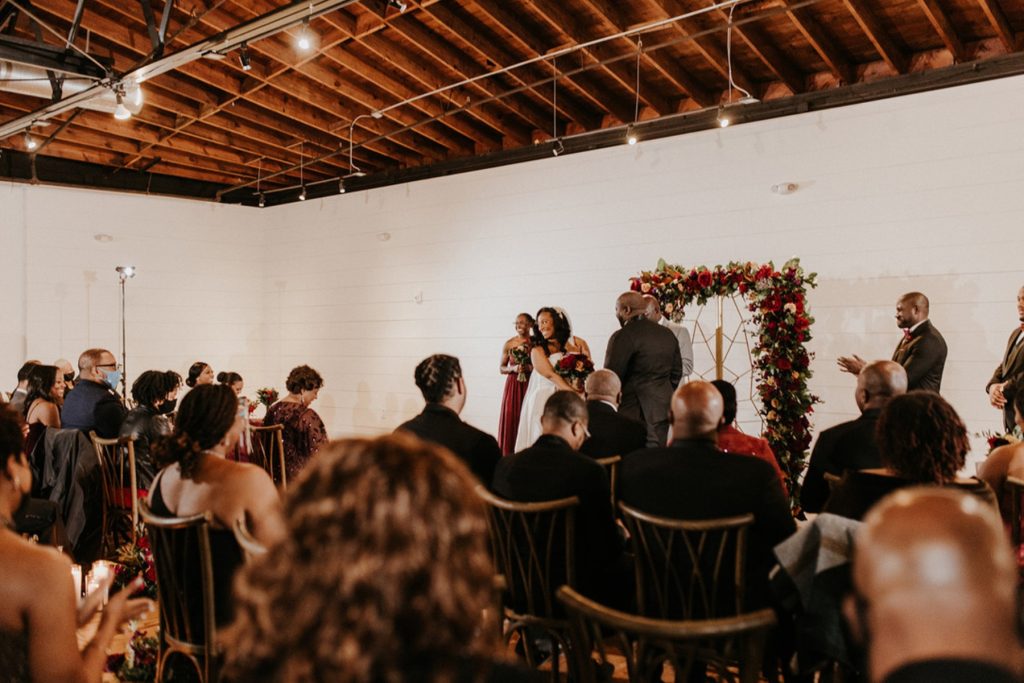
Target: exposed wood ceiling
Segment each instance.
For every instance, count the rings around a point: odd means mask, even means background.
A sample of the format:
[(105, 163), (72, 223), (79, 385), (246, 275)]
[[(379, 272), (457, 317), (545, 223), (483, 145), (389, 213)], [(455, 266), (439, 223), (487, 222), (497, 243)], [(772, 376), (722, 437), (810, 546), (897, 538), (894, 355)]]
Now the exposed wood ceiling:
[[(35, 160), (41, 180), (98, 186), (138, 187), (140, 173), (160, 178), (163, 191), (201, 196), (257, 180), (272, 202), (296, 199), (299, 185), (329, 184), (353, 172), (348, 159), (351, 129), (353, 164), (369, 176), (350, 180), (350, 186), (377, 177), (420, 177), (482, 158), (516, 160), (517, 152), (557, 136), (573, 136), (710, 109), (750, 93), (767, 105), (862, 84), (891, 82), (894, 95), (914, 76), (958, 64), (999, 60), (1022, 49), (1024, 0), (752, 0), (735, 3), (730, 41), (729, 7), (709, 10), (710, 0), (411, 0), (403, 13), (382, 0), (365, 0), (310, 20), (316, 48), (305, 53), (296, 46), (302, 26), (247, 44), (252, 70), (243, 70), (238, 49), (220, 60), (200, 59), (143, 83), (143, 110), (125, 122), (107, 112), (82, 109), (64, 113), (32, 131), (43, 147), (28, 151), (22, 133), (1, 141), (0, 176), (29, 177)], [(153, 48), (143, 8), (148, 5), (159, 23), (165, 0), (86, 0), (74, 44), (94, 57), (112, 62), (115, 74), (127, 73), (152, 56)], [(179, 0), (169, 15), (166, 55), (291, 3), (269, 0)], [(58, 48), (72, 26), (78, 0), (0, 0), (0, 29), (10, 38), (47, 42)], [(51, 101), (48, 81), (37, 96), (12, 92), (0, 79), (0, 122), (21, 117)], [(593, 41), (691, 12), (695, 14), (652, 30), (600, 42)], [(254, 201), (255, 185), (224, 196), (231, 201)], [(504, 67), (570, 49), (563, 54), (490, 76)], [(412, 98), (459, 82), (459, 86), (406, 104)], [(729, 89), (729, 50), (735, 89)], [(48, 156), (87, 164), (61, 164)]]

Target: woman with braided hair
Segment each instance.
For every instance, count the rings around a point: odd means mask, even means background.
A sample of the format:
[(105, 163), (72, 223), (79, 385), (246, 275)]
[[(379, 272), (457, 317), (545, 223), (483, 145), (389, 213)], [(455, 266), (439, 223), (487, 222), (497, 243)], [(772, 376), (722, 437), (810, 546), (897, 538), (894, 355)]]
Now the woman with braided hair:
[(282, 533), (279, 496), (273, 483), (265, 471), (254, 465), (229, 461), (224, 457), (237, 443), (243, 427), (243, 416), (239, 415), (237, 397), (227, 385), (198, 385), (185, 396), (178, 411), (173, 432), (157, 441), (153, 451), (154, 460), (161, 469), (152, 482), (149, 504), (153, 514), (166, 517), (184, 517), (209, 512), (213, 520), (210, 537), (213, 560), (215, 611), (218, 625), (230, 617), (231, 582), (236, 569), (242, 564), (243, 556), (232, 531), (237, 520), (245, 520), (255, 537), (262, 543), (269, 543)]
[(952, 406), (938, 394), (930, 391), (917, 390), (892, 399), (882, 411), (877, 424), (876, 433), (883, 468), (847, 472), (832, 493), (822, 511), (861, 521), (871, 507), (889, 493), (904, 487), (926, 484), (955, 488), (974, 494), (994, 507), (998, 504), (992, 489), (977, 477), (959, 478), (958, 473), (965, 465), (966, 455), (970, 448), (966, 427)]
[(231, 642), (224, 678), (235, 683), (293, 683), (301, 681), (347, 681), (421, 683), (437, 681), (494, 683), (535, 680), (532, 673), (499, 662), (501, 647), (489, 610), (494, 598), (494, 570), (490, 557), (484, 502), (473, 491), (476, 481), (468, 469), (446, 449), (406, 434), (397, 433), (373, 439), (350, 439), (328, 443), (287, 492), (284, 511), (287, 533), (241, 571), (235, 584), (237, 620), (225, 635)]

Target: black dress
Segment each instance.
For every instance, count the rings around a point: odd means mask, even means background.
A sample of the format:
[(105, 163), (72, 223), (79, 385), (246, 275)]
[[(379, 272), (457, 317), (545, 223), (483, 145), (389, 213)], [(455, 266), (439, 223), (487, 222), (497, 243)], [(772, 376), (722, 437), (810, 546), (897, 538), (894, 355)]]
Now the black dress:
[(29, 674), (28, 643), (27, 633), (25, 631), (15, 632), (0, 630), (0, 683), (28, 683), (31, 679)]

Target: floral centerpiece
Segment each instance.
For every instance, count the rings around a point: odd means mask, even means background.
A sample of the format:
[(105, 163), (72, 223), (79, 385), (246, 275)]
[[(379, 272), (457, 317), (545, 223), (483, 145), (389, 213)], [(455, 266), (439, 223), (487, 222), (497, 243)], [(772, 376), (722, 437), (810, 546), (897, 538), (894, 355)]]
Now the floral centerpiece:
[(1022, 438), (1020, 427), (1015, 427), (1013, 431), (1008, 433), (995, 432), (987, 430), (977, 433), (976, 436), (986, 439), (989, 449), (989, 453), (999, 447), (1006, 445), (1012, 445), (1020, 442)]
[(532, 362), (530, 353), (530, 348), (526, 345), (520, 345), (512, 348), (509, 353), (510, 358), (513, 364), (518, 366), (517, 381), (525, 383), (528, 379), (527, 373), (529, 370)]
[(631, 289), (657, 298), (666, 316), (677, 322), (683, 319), (684, 307), (691, 303), (702, 305), (717, 296), (743, 295), (758, 331), (753, 349), (754, 366), (765, 425), (764, 437), (768, 440), (784, 471), (795, 513), (799, 496), (798, 478), (805, 466), (811, 439), (809, 416), (820, 399), (808, 391), (811, 355), (804, 346), (812, 339), (810, 328), (814, 321), (807, 309), (807, 290), (816, 286), (816, 273), (805, 273), (796, 257), (777, 270), (772, 262), (761, 264), (732, 262), (725, 266), (686, 268), (660, 260), (655, 270), (646, 271), (631, 279)]
[(568, 383), (574, 387), (576, 391), (582, 392), (586, 378), (594, 371), (595, 367), (590, 358), (583, 354), (570, 353), (565, 355), (554, 365), (554, 370), (559, 375)]
[(256, 395), (256, 402), (263, 405), (268, 408), (279, 399), (279, 394), (276, 389), (269, 387), (264, 387), (257, 390)]
[(155, 680), (156, 675), (157, 661), (159, 654), (159, 642), (158, 638), (140, 631), (135, 631), (124, 654), (110, 655), (107, 659), (106, 670), (114, 674), (118, 681), (133, 682), (150, 682)]
[(144, 536), (139, 536), (135, 543), (127, 543), (118, 548), (115, 569), (114, 588), (119, 589), (125, 588), (138, 574), (143, 577), (144, 585), (139, 594), (152, 599), (157, 598), (156, 574), (148, 538)]

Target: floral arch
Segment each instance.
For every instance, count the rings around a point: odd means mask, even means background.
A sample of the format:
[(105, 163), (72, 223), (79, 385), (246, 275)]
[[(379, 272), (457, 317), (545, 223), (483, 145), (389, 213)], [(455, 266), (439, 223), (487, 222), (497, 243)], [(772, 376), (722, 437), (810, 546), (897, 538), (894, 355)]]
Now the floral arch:
[(787, 479), (786, 483), (795, 508), (799, 493), (798, 478), (804, 468), (811, 439), (809, 416), (820, 399), (808, 391), (811, 355), (806, 348), (814, 320), (805, 307), (807, 290), (816, 287), (816, 273), (804, 273), (798, 258), (793, 258), (777, 270), (771, 261), (762, 265), (732, 262), (725, 266), (686, 268), (660, 260), (655, 270), (645, 271), (631, 279), (631, 289), (654, 296), (659, 300), (666, 315), (676, 322), (682, 322), (685, 305), (693, 303), (701, 305), (718, 296), (742, 295), (757, 329), (752, 355), (758, 394), (761, 401), (760, 413), (766, 426), (762, 436), (768, 440)]

